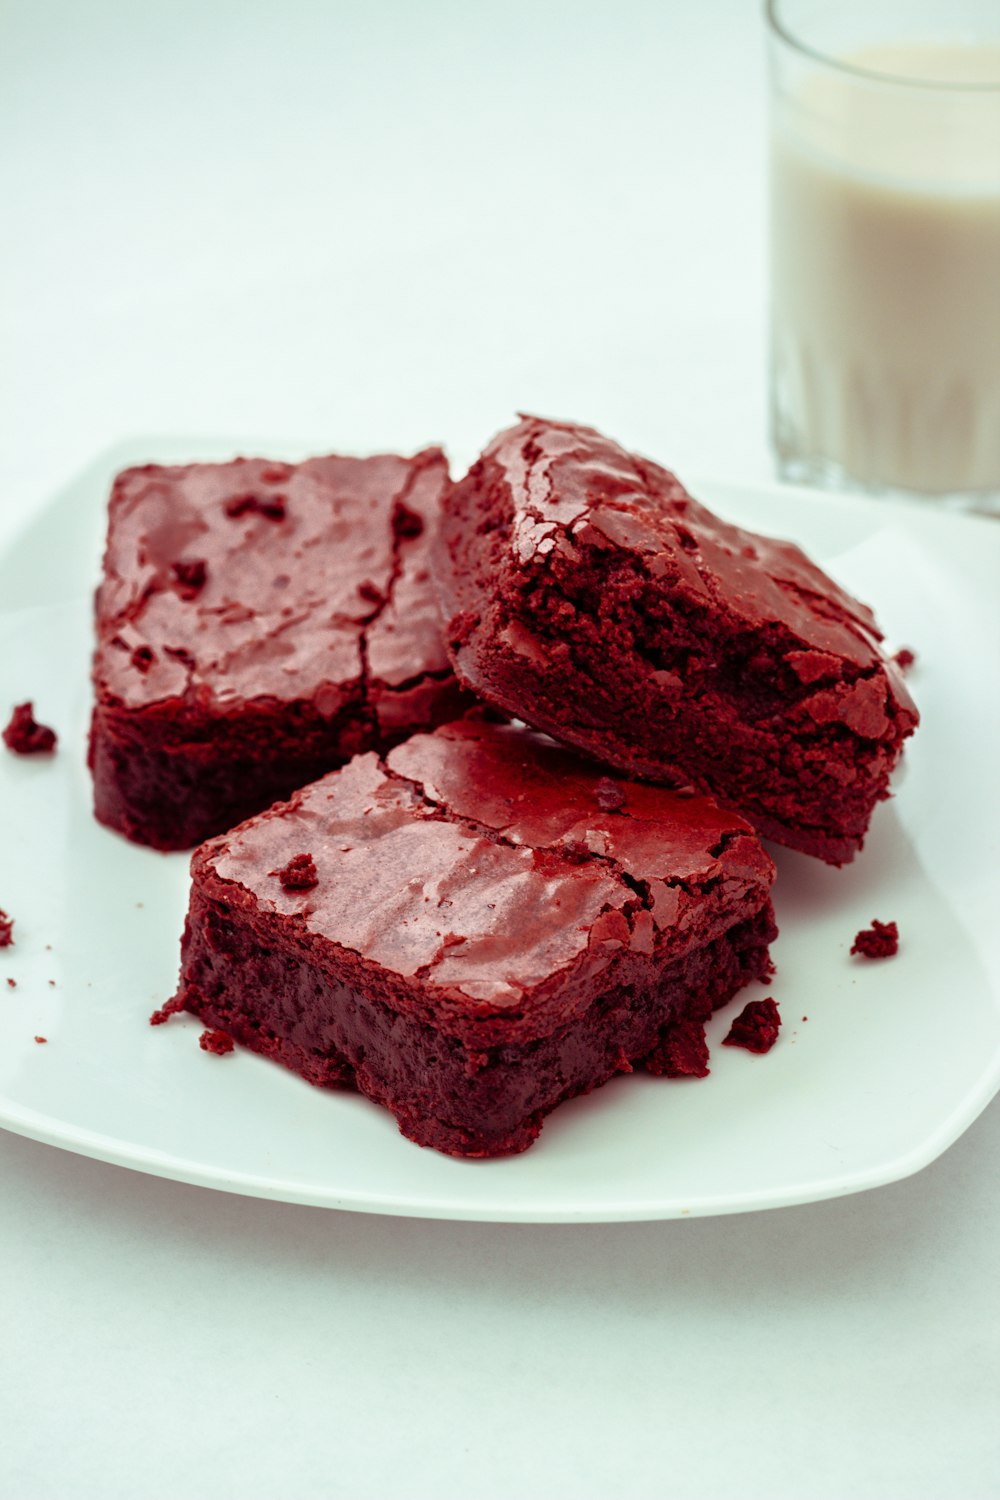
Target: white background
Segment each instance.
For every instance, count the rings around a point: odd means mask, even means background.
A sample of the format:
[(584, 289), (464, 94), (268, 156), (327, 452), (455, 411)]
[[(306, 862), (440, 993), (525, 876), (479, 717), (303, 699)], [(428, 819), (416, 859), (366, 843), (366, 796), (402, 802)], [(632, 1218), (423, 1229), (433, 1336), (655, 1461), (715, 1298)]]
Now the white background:
[[(255, 447), (290, 439), (309, 449), (411, 448), (440, 439), (461, 465), (518, 408), (593, 421), (681, 470), (742, 480), (766, 479), (763, 29), (753, 0), (360, 4), (8, 0), (0, 14), (0, 121), (3, 143), (0, 411), (0, 544), (79, 468), (122, 438), (179, 434)], [(300, 1500), (396, 1496), (438, 1500), (606, 1496), (790, 1500), (986, 1500), (1000, 1489), (995, 1396), (1000, 1369), (999, 1212), (994, 1184), (1000, 1117), (995, 1105), (946, 1156), (912, 1180), (841, 1202), (719, 1220), (576, 1228), (447, 1224), (353, 1216), (245, 1200), (136, 1175), (0, 1135), (0, 1497), (4, 1500)]]

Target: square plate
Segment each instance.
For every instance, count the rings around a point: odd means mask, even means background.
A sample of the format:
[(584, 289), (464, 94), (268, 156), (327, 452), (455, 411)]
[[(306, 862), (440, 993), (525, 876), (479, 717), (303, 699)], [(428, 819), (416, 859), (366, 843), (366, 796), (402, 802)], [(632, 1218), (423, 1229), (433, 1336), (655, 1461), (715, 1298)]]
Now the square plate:
[[(992, 522), (802, 490), (701, 483), (693, 492), (731, 520), (797, 540), (851, 590), (873, 605), (890, 638), (919, 652), (910, 682), (924, 719), (897, 778), (895, 798), (877, 811), (865, 851), (843, 871), (777, 848), (778, 974), (770, 988), (785, 1020), (778, 1045), (765, 1058), (718, 1045), (734, 1014), (757, 989), (744, 992), (709, 1024), (712, 1075), (701, 1081), (628, 1076), (556, 1110), (526, 1155), (486, 1162), (448, 1159), (403, 1140), (390, 1115), (355, 1095), (316, 1090), (277, 1066), (241, 1050), (222, 1059), (200, 1051), (193, 1017), (151, 1029), (147, 1017), (173, 993), (187, 894), (187, 857), (138, 849), (95, 823), (84, 759), (90, 699), (91, 590), (96, 583), (109, 477), (129, 461), (191, 459), (197, 445), (149, 439), (108, 454), (53, 500), (0, 559), (0, 717), (26, 697), (61, 736), (55, 758), (0, 755), (0, 905), (15, 918), (15, 945), (0, 954), (0, 1124), (41, 1141), (163, 1176), (266, 1198), (372, 1212), (513, 1222), (639, 1220), (758, 1209), (850, 1193), (906, 1176), (933, 1160), (973, 1121), (1000, 1086), (995, 747), (1000, 740), (997, 579), (1000, 574), (1000, 529)], [(899, 923), (901, 953), (888, 963), (849, 958), (853, 936), (874, 917)], [(202, 443), (197, 456), (227, 458), (232, 448)]]

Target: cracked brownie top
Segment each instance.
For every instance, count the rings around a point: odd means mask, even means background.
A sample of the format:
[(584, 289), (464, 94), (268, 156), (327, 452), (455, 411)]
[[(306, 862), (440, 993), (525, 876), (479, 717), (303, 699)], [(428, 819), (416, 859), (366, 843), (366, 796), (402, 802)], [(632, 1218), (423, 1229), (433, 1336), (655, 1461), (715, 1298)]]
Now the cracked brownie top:
[[(676, 476), (651, 461), (630, 453), (590, 427), (527, 417), (492, 440), (465, 480), (452, 488), (446, 532), (452, 563), (441, 570), (443, 602), (458, 666), (476, 688), (483, 689), (466, 642), (487, 635), (500, 636), (510, 650), (529, 661), (548, 654), (561, 626), (558, 600), (543, 600), (551, 617), (544, 639), (533, 636), (519, 616), (535, 613), (533, 588), (552, 587), (577, 575), (583, 558), (603, 558), (607, 573), (626, 566), (631, 594), (638, 598), (644, 585), (682, 592), (692, 613), (721, 614), (743, 629), (775, 627), (787, 635), (786, 669), (812, 700), (817, 720), (841, 719), (858, 733), (874, 737), (884, 732), (886, 710), (916, 715), (898, 667), (881, 649), (882, 636), (871, 610), (838, 586), (793, 543), (750, 532), (720, 519), (691, 497)], [(475, 496), (481, 508), (473, 558), (461, 533), (467, 494)], [(660, 669), (658, 687), (670, 691), (672, 671)], [(484, 591), (482, 564), (487, 553), (489, 588)], [(852, 685), (846, 695), (842, 683), (846, 666)], [(823, 693), (828, 683), (837, 683), (836, 694)]]
[(430, 533), (448, 470), (443, 453), (431, 448), (411, 459), (395, 456), (315, 458), (297, 465), (242, 458), (229, 463), (134, 467), (119, 475), (113, 489), (104, 579), (97, 598), (99, 648), (95, 676), (100, 695), (136, 710), (178, 698), (201, 710), (229, 713), (246, 701), (309, 699), (330, 719), (351, 702), (365, 703), (394, 726), (393, 699), (429, 676), (449, 676), (427, 565)]
[[(707, 798), (616, 779), (535, 734), (474, 716), (408, 739), (382, 760), (370, 752), (197, 852), (194, 878), (227, 904), (294, 919), (295, 931), (438, 992), (434, 1007), (516, 1011), (531, 991), (536, 1024), (547, 1003), (558, 1006), (557, 980), (594, 980), (623, 949), (660, 963), (712, 940), (765, 904), (774, 869), (747, 822)], [(290, 890), (281, 876), (291, 860), (310, 855), (317, 879), (308, 889)]]

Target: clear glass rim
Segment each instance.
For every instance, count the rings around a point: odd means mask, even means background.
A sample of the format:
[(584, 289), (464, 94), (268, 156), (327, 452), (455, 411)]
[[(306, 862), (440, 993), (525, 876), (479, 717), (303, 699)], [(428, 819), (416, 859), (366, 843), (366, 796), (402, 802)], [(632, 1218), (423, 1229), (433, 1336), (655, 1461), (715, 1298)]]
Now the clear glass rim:
[[(766, 0), (765, 7), (766, 18), (773, 36), (798, 53), (833, 70), (865, 81), (924, 91), (966, 94), (988, 94), (1000, 92), (1000, 78), (984, 82), (953, 82), (905, 77), (858, 66), (826, 52), (806, 41), (792, 31), (780, 13), (782, 6), (781, 0)], [(1000, 46), (1000, 34), (996, 42)]]

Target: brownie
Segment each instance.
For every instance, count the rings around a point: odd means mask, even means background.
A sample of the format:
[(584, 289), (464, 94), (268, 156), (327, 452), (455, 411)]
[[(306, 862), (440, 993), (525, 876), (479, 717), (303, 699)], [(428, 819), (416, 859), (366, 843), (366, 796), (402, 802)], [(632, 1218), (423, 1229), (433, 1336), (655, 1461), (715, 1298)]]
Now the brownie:
[(247, 817), (365, 749), (379, 747), (455, 715), (462, 702), (445, 653), (429, 571), (429, 551), (448, 470), (443, 453), (433, 448), (413, 457), (320, 457), (295, 465), (246, 458), (220, 464), (133, 468), (119, 475), (112, 490), (104, 574), (96, 600), (95, 694), (89, 754), (98, 819), (139, 842), (165, 849), (189, 847)]
[[(524, 1150), (554, 1106), (647, 1062), (651, 1072), (687, 1071), (691, 1027), (703, 1039), (704, 1020), (743, 985), (771, 973), (767, 947), (775, 932), (769, 894), (774, 868), (746, 820), (703, 797), (622, 780), (616, 809), (601, 804), (602, 770), (531, 732), (473, 716), (402, 742), (383, 759), (371, 751), (195, 852), (177, 1006), (319, 1085), (355, 1088), (393, 1113), (404, 1136), (459, 1156), (495, 1156)], [(286, 877), (303, 868), (316, 877), (302, 887)], [(686, 1046), (670, 1046), (678, 1028)]]
[(634, 776), (695, 785), (745, 812), (763, 834), (836, 864), (847, 862), (860, 849), (875, 803), (888, 795), (889, 776), (918, 717), (896, 664), (888, 659), (873, 615), (790, 544), (727, 525), (694, 500), (673, 475), (586, 427), (528, 418), (498, 436), (446, 498), (438, 567), (449, 645), (459, 678), (484, 700)]

